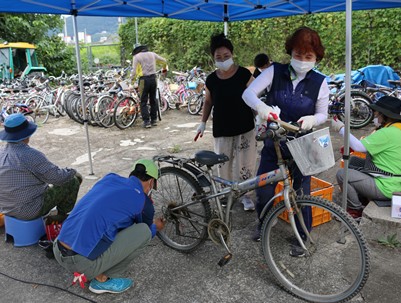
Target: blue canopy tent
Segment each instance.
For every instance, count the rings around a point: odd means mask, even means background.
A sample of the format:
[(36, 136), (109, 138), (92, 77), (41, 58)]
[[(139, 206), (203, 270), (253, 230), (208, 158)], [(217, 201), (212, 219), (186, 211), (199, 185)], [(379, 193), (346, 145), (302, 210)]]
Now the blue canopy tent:
[[(346, 75), (345, 80), (346, 90), (344, 152), (344, 166), (348, 168), (349, 144), (349, 131), (350, 103), (351, 45), (352, 40), (351, 29), (351, 10), (363, 10), (401, 7), (401, 0), (279, 0), (56, 0), (0, 0), (0, 12), (11, 13), (68, 14), (73, 16), (75, 37), (77, 35), (76, 16), (104, 16), (109, 17), (113, 16), (122, 17), (161, 17), (190, 20), (224, 22), (228, 22), (315, 13), (346, 11)], [(84, 101), (80, 58), (78, 41), (76, 41), (76, 50), (77, 62), (83, 105)], [(93, 173), (87, 121), (85, 127), (87, 138), (88, 152), (91, 174)], [(343, 193), (343, 205), (346, 205), (346, 186)], [(347, 184), (348, 178), (347, 169), (343, 180)]]

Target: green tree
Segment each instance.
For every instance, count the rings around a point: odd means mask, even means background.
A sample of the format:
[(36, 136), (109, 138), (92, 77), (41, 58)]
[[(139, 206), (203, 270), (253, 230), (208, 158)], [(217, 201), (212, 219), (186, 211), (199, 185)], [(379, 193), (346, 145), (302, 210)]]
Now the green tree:
[(59, 16), (38, 14), (0, 14), (0, 40), (11, 42), (26, 42), (35, 44), (38, 48), (38, 61), (46, 67), (48, 74), (58, 76), (63, 69), (70, 74), (75, 71), (75, 62), (74, 51), (68, 48), (56, 35), (61, 30), (63, 23)]

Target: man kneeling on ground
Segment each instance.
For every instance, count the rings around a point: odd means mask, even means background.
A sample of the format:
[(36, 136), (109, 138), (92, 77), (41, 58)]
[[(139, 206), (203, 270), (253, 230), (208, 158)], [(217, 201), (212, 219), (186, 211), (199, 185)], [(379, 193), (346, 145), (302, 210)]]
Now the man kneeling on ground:
[(56, 260), (66, 269), (71, 272), (78, 272), (85, 275), (90, 282), (89, 290), (95, 293), (121, 293), (133, 285), (132, 279), (120, 277), (130, 264), (142, 251), (159, 230), (164, 229), (164, 221), (160, 217), (153, 221), (154, 213), (153, 204), (149, 196), (156, 183), (158, 176), (158, 168), (152, 160), (142, 159), (136, 162), (133, 170), (127, 178), (111, 173), (96, 183), (92, 189), (80, 200), (64, 223), (57, 239), (54, 244), (53, 249)]

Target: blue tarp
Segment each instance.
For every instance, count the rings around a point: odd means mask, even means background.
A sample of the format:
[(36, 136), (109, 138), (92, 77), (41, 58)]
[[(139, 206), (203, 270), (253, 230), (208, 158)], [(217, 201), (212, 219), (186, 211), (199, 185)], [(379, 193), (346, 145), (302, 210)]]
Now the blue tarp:
[[(378, 65), (370, 65), (351, 72), (351, 78), (352, 83), (359, 84), (363, 80), (367, 80), (375, 84), (383, 85), (384, 86), (391, 87), (387, 80), (400, 80), (399, 76), (392, 68), (388, 66)], [(339, 74), (335, 76), (334, 80), (344, 80), (344, 74)]]
[[(213, 21), (236, 21), (316, 13), (346, 11), (346, 0), (263, 0), (139, 0), (0, 0), (0, 12), (11, 13), (31, 13), (97, 16), (140, 17), (164, 17), (188, 20)], [(401, 7), (401, 2), (392, 0), (353, 0), (352, 5), (352, 10), (360, 10)]]

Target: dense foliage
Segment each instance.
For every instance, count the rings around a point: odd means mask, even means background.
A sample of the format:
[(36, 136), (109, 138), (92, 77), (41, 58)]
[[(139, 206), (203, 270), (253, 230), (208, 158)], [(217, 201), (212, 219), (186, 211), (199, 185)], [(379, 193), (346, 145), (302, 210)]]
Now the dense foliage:
[[(289, 56), (285, 54), (284, 43), (287, 36), (296, 28), (303, 25), (308, 26), (318, 31), (326, 48), (326, 55), (319, 66), (319, 69), (328, 74), (342, 72), (345, 68), (345, 13), (323, 13), (315, 14), (228, 23), (229, 38), (233, 40), (235, 60), (240, 64), (245, 66), (252, 65), (254, 56), (260, 52), (265, 52), (275, 61), (284, 62), (289, 60)], [(148, 45), (150, 49), (167, 58), (171, 67), (180, 70), (189, 69), (196, 65), (200, 66), (206, 70), (213, 69), (213, 64), (209, 51), (209, 42), (211, 34), (223, 32), (223, 23), (171, 20), (173, 19), (157, 18), (148, 19), (140, 18), (138, 22), (139, 43)], [(401, 9), (389, 9), (385, 10), (359, 11), (353, 12), (352, 59), (352, 68), (354, 69), (373, 64), (389, 65), (395, 69), (401, 69), (401, 39), (397, 39), (401, 29)], [(120, 28), (121, 41), (125, 56), (129, 57), (135, 42), (135, 25), (133, 17)]]
[(50, 15), (28, 14), (0, 14), (0, 36), (1, 42), (5, 41), (12, 42), (26, 42), (34, 44), (39, 48), (37, 49), (39, 62), (44, 65), (50, 75), (60, 75), (62, 70), (71, 73), (75, 72), (76, 66), (75, 54), (74, 49), (68, 48), (62, 40), (55, 35), (62, 27), (63, 23), (59, 16)]

